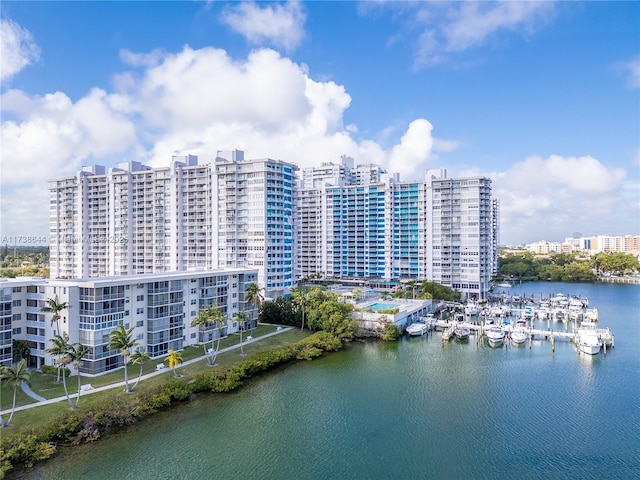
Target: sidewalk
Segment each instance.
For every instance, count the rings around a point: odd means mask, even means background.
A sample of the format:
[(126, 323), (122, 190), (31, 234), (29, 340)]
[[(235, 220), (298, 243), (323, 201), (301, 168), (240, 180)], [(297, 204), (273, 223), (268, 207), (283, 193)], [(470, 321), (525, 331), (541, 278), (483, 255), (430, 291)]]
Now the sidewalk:
[[(38, 407), (43, 405), (56, 403), (67, 400), (67, 396), (63, 396), (47, 400), (41, 397), (42, 401), (16, 407), (15, 411), (25, 410)], [(120, 382), (90, 389), (82, 392), (80, 397), (115, 388), (124, 387), (125, 382)], [(250, 343), (254, 343), (259, 340), (273, 336), (293, 329), (295, 327), (287, 326), (282, 326), (280, 330), (254, 338), (249, 342), (243, 342), (243, 347)], [(161, 370), (157, 370), (142, 376), (141, 381), (145, 379), (165, 373), (172, 370), (166, 368)], [(194, 359), (183, 362), (182, 366), (188, 365), (205, 360), (207, 356), (203, 355)], [(218, 354), (230, 351), (241, 347), (239, 343), (220, 350)], [(11, 408), (0, 412), (0, 415), (10, 414)], [(69, 398), (76, 398), (78, 394), (69, 394)], [(34, 398), (35, 393), (31, 392), (31, 394), (25, 391), (26, 394)], [(160, 359), (153, 359), (150, 361), (157, 361)], [(24, 391), (24, 383), (23, 388)]]

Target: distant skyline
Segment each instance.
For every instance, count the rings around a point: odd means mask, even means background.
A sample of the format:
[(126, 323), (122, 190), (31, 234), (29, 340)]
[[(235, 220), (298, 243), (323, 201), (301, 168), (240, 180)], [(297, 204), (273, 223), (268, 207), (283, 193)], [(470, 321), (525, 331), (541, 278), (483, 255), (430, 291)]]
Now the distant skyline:
[(578, 231), (585, 235), (640, 235), (640, 2), (32, 2), (2, 1), (0, 87), (0, 236), (49, 236), (49, 180), (75, 174), (83, 165), (101, 164), (111, 168), (121, 161), (132, 160), (166, 167), (174, 154), (195, 154), (208, 161), (219, 150), (243, 149), (247, 158), (276, 158), (306, 167), (329, 161), (339, 163), (342, 153), (354, 158), (356, 163), (376, 163), (408, 180), (422, 178), (426, 169), (447, 168), (449, 176), (486, 175), (493, 179), (494, 195), (501, 203), (501, 244), (525, 244), (541, 240), (561, 241)]

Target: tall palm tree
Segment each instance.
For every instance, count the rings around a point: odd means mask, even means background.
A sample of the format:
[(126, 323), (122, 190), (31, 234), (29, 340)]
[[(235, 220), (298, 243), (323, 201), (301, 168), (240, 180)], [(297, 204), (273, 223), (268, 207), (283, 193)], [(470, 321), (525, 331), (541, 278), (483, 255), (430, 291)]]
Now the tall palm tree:
[(245, 356), (245, 354), (243, 348), (243, 334), (245, 322), (249, 320), (249, 316), (246, 312), (242, 311), (241, 312), (237, 312), (234, 316), (238, 322), (239, 324), (240, 340), (241, 356)]
[(213, 336), (212, 339), (212, 350), (210, 366), (214, 366), (216, 362), (217, 355), (219, 351), (221, 339), (223, 338), (223, 329), (228, 319), (224, 315), (222, 311), (218, 306), (212, 305), (207, 308), (206, 310), (212, 322), (216, 323), (218, 326), (219, 334), (217, 338), (215, 349), (213, 349)]
[(179, 378), (176, 370), (179, 365), (183, 363), (182, 356), (180, 352), (170, 349), (168, 351), (168, 356), (164, 359), (168, 364), (168, 366), (174, 370), (174, 377)]
[(49, 340), (53, 344), (50, 348), (43, 350), (47, 353), (55, 356), (56, 358), (57, 376), (56, 383), (60, 383), (60, 373), (64, 365), (61, 361), (62, 357), (66, 354), (66, 352), (69, 347), (69, 335), (64, 331), (62, 335), (58, 334)]
[(140, 370), (138, 378), (132, 388), (132, 390), (135, 390), (141, 378), (143, 370), (143, 366), (144, 362), (149, 361), (150, 357), (148, 353), (144, 350), (136, 350), (131, 356), (130, 358), (133, 365), (140, 365)]
[[(76, 371), (78, 392), (75, 404), (72, 403), (66, 390), (66, 380), (64, 383), (65, 387), (65, 391), (70, 404), (73, 409), (77, 408), (79, 403), (81, 390), (81, 378), (80, 369), (83, 359), (89, 351), (89, 350), (80, 343), (74, 343), (69, 346), (62, 360), (67, 364), (71, 363)], [(63, 376), (64, 379), (67, 376)]]
[(304, 327), (306, 308), (308, 303), (308, 299), (307, 292), (299, 288), (295, 288), (291, 290), (292, 300), (296, 307), (301, 309), (302, 315), (301, 332), (303, 331)]
[[(200, 330), (203, 335), (203, 349), (209, 365), (213, 364), (212, 363), (210, 358), (211, 356), (209, 351), (207, 348), (207, 344), (206, 339), (204, 335), (208, 326), (213, 324), (213, 320), (207, 310), (200, 310), (191, 322), (191, 326), (198, 326)], [(212, 334), (212, 341), (211, 350), (213, 350), (214, 339)]]
[(125, 386), (125, 392), (129, 394), (130, 390), (128, 382), (128, 366), (129, 356), (131, 353), (131, 349), (135, 347), (138, 342), (134, 339), (132, 334), (134, 326), (127, 330), (121, 322), (116, 327), (109, 335), (109, 348), (113, 350), (119, 350), (123, 357)]
[(26, 363), (26, 359), (21, 359), (15, 368), (7, 367), (3, 367), (0, 371), (0, 378), (1, 382), (13, 387), (13, 400), (11, 413), (6, 423), (0, 415), (0, 426), (4, 428), (9, 426), (15, 413), (17, 389), (20, 387), (23, 382), (30, 386), (30, 380), (31, 372), (27, 370)]
[(254, 307), (258, 309), (263, 299), (261, 293), (260, 293), (262, 289), (255, 283), (250, 283), (246, 289), (246, 303)]
[(69, 308), (68, 302), (60, 302), (58, 297), (56, 294), (55, 298), (46, 300), (46, 304), (40, 310), (41, 312), (46, 313), (52, 313), (51, 322), (51, 326), (55, 322), (58, 333), (60, 330), (59, 325), (60, 313), (64, 310)]

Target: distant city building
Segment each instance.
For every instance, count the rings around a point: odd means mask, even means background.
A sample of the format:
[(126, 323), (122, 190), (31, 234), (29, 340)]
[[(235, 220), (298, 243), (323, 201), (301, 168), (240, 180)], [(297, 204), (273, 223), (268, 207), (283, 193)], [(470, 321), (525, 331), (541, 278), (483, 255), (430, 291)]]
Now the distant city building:
[(640, 253), (640, 236), (627, 235), (623, 236), (616, 236), (600, 235), (591, 237), (570, 237), (565, 239), (564, 242), (551, 242), (543, 240), (526, 245), (526, 249), (536, 254), (542, 255), (552, 253), (561, 253), (586, 252), (590, 254), (601, 253), (611, 253), (615, 252), (636, 254)]
[[(109, 349), (109, 333), (119, 324), (134, 329), (132, 333), (140, 348), (153, 357), (164, 356), (169, 349), (181, 350), (186, 346), (210, 341), (220, 335), (235, 333), (240, 327), (238, 321), (232, 319), (236, 313), (243, 311), (249, 314), (248, 328), (257, 325), (257, 306), (248, 304), (246, 291), (249, 284), (257, 282), (258, 269), (216, 269), (212, 270), (66, 280), (53, 280), (38, 278), (0, 279), (0, 320), (4, 330), (0, 339), (0, 364), (8, 365), (12, 359), (11, 339), (27, 340), (30, 348), (28, 366), (34, 368), (55, 364), (56, 359), (44, 351), (52, 346), (49, 340), (57, 334), (67, 333), (71, 343), (80, 343), (89, 350), (80, 369), (84, 375), (97, 375), (123, 366), (121, 352)], [(220, 308), (224, 316), (229, 319), (223, 331), (213, 325), (206, 331), (190, 324), (198, 311), (213, 305)], [(56, 299), (60, 302), (67, 302), (70, 307), (62, 311), (60, 321), (52, 322), (52, 315), (41, 311), (48, 299)]]

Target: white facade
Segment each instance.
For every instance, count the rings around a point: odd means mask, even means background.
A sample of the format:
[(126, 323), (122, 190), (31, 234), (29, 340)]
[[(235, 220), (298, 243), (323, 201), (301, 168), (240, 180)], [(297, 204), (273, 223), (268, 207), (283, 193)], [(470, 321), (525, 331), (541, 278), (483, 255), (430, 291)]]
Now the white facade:
[[(499, 203), (491, 197), (491, 180), (484, 177), (448, 179), (444, 169), (427, 172), (425, 180), (402, 182), (397, 174), (388, 174), (371, 165), (358, 165), (358, 176), (343, 164), (331, 168), (327, 163), (317, 170), (305, 168), (303, 187), (298, 193), (297, 214), (297, 278), (320, 276), (335, 279), (413, 279), (434, 281), (460, 291), (464, 297), (484, 298), (489, 289), (490, 280), (497, 270), (499, 235)], [(321, 184), (311, 180), (322, 178)]]
[(255, 267), (259, 269), (259, 283), (266, 295), (274, 297), (287, 291), (293, 286), (293, 204), (297, 166), (272, 159), (245, 160), (242, 151), (219, 152), (215, 162), (201, 165), (193, 155), (174, 157), (169, 167), (151, 168), (136, 162), (122, 163), (106, 172), (102, 166), (85, 168), (75, 176), (50, 182), (50, 269), (52, 278), (93, 278), (117, 275), (130, 275), (224, 267), (234, 268)]
[(463, 296), (477, 299), (484, 298), (489, 289), (489, 285), (497, 265), (497, 251), (495, 247), (497, 235), (495, 218), (498, 206), (491, 198), (491, 179), (484, 177), (475, 177), (451, 179), (431, 177), (427, 179), (430, 192), (428, 196), (427, 211), (430, 216), (429, 226), (427, 230), (426, 261), (428, 279), (462, 292)]
[[(139, 346), (153, 357), (164, 356), (169, 349), (180, 350), (186, 346), (198, 344), (222, 333), (218, 330), (202, 331), (190, 324), (198, 311), (213, 305), (220, 307), (224, 316), (230, 319), (238, 312), (246, 311), (254, 326), (257, 321), (257, 308), (246, 301), (246, 288), (257, 281), (258, 272), (254, 269), (210, 269), (210, 270), (82, 279), (50, 280), (39, 278), (8, 279), (0, 282), (0, 289), (3, 294), (1, 301), (9, 305), (2, 311), (11, 317), (12, 338), (29, 341), (30, 351), (29, 365), (37, 369), (42, 365), (54, 365), (55, 359), (44, 351), (51, 346), (50, 341), (56, 334), (68, 333), (71, 343), (80, 343), (90, 350), (80, 371), (88, 375), (97, 375), (122, 366), (122, 357), (119, 352), (108, 349), (109, 333), (119, 324), (124, 324), (125, 328), (134, 328), (133, 335)], [(55, 298), (70, 306), (62, 312), (59, 322), (51, 322), (52, 314), (40, 312), (47, 300)], [(225, 333), (235, 333), (239, 328), (238, 322), (229, 321)], [(1, 343), (2, 363), (10, 362), (10, 354)]]

